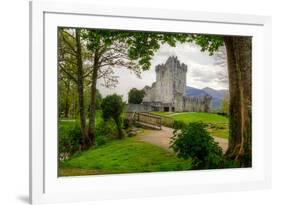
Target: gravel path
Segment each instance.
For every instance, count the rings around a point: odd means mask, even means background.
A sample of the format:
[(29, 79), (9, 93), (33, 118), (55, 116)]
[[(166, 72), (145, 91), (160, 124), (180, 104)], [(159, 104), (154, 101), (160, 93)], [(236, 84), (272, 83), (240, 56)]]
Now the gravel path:
[[(149, 143), (157, 145), (169, 151), (173, 151), (171, 150), (173, 149), (169, 148), (170, 137), (171, 138), (173, 134), (173, 129), (166, 127), (162, 126), (162, 129), (160, 130), (146, 129), (144, 133), (139, 135), (139, 140), (149, 142)], [(224, 153), (227, 149), (228, 145), (228, 140), (226, 139), (221, 138), (217, 137), (214, 137), (214, 140), (219, 143), (219, 146), (223, 149)]]
[(214, 137), (213, 135), (214, 140), (219, 143), (219, 145), (222, 149), (224, 153), (225, 153), (228, 147), (228, 140), (223, 138), (218, 137)]

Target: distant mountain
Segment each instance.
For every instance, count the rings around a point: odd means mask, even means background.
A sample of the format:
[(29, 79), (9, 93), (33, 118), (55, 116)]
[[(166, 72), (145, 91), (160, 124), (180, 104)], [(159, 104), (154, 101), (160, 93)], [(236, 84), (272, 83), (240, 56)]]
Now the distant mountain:
[(208, 95), (209, 94), (202, 89), (195, 88), (193, 87), (187, 86), (186, 89), (186, 95), (189, 96), (193, 97), (202, 96)]
[(228, 92), (229, 91), (225, 89), (219, 90), (218, 90), (208, 87), (201, 89), (196, 88), (188, 86), (186, 88), (186, 95), (189, 96), (194, 96), (192, 97), (201, 96), (209, 95), (212, 97), (211, 104), (211, 109), (215, 110), (220, 108), (221, 102), (221, 101)]
[(228, 90), (224, 89), (220, 90), (216, 90), (212, 88), (206, 87), (201, 90), (203, 90), (208, 94), (215, 98), (222, 99), (223, 99), (226, 94), (227, 94)]

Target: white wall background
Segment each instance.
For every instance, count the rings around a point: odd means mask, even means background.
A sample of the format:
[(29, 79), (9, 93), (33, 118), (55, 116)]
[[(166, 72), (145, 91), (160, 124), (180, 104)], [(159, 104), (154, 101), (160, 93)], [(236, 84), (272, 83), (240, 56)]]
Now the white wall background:
[[(27, 204), (28, 198), (28, 123), (28, 99), (29, 91), (28, 84), (29, 80), (28, 75), (28, 60), (29, 56), (28, 51), (28, 40), (29, 36), (28, 31), (29, 22), (28, 15), (28, 0), (9, 0), (0, 2), (0, 72), (0, 132), (0, 204), (7, 205)], [(112, 201), (105, 201), (95, 202), (95, 204), (102, 205), (106, 205), (113, 204), (117, 205), (146, 204), (160, 204), (164, 205), (179, 204), (214, 204), (218, 205), (223, 204), (231, 205), (244, 204), (280, 204), (281, 176), (281, 147), (280, 122), (280, 95), (281, 81), (279, 80), (281, 73), (280, 63), (281, 15), (279, 1), (275, 0), (197, 0), (174, 0), (170, 1), (158, 0), (102, 0), (104, 1), (90, 0), (99, 4), (110, 5), (159, 8), (170, 9), (183, 9), (197, 11), (228, 12), (232, 13), (251, 14), (268, 15), (272, 16), (273, 28), (273, 95), (273, 174), (273, 188), (270, 190), (266, 190), (231, 193), (224, 193), (170, 197), (134, 199)], [(77, 204), (93, 204), (93, 201), (88, 203), (74, 203)]]

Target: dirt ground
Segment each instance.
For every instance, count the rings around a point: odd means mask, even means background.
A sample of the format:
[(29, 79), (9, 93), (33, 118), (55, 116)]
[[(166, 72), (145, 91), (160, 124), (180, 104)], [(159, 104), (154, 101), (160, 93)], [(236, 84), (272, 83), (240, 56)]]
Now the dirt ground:
[[(149, 143), (157, 145), (167, 150), (172, 152), (172, 150), (173, 149), (169, 148), (170, 137), (171, 138), (173, 134), (173, 129), (171, 128), (165, 127), (163, 125), (161, 130), (147, 129), (146, 129), (144, 133), (143, 133), (138, 136), (141, 141), (149, 142)], [(215, 141), (219, 143), (219, 145), (223, 150), (224, 153), (227, 149), (228, 145), (228, 140), (226, 139), (221, 138), (217, 137), (213, 137)]]

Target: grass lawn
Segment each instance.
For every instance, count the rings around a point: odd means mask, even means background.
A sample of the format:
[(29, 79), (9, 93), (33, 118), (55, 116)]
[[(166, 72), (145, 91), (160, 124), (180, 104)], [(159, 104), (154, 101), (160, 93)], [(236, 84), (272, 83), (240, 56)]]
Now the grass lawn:
[(183, 122), (188, 123), (197, 121), (201, 121), (205, 123), (210, 124), (209, 125), (208, 129), (211, 135), (214, 136), (224, 138), (228, 138), (229, 125), (227, 117), (212, 113), (192, 112), (173, 113), (165, 112), (152, 112), (152, 114), (154, 114), (170, 118), (174, 120), (182, 121)]
[(228, 119), (226, 117), (216, 114), (210, 113), (192, 112), (186, 112), (182, 113), (179, 113), (172, 116), (171, 117), (176, 120), (178, 120), (189, 123), (187, 122), (201, 121), (207, 123), (228, 123)]
[(73, 156), (68, 160), (61, 162), (60, 161), (59, 176), (69, 176), (103, 174), (132, 173), (147, 172), (168, 171), (187, 170), (191, 168), (191, 160), (185, 160), (177, 158), (174, 154), (167, 151), (159, 147), (146, 142), (138, 141), (137, 137), (133, 137), (131, 138), (127, 138), (120, 140), (114, 140), (104, 145), (97, 148), (93, 148), (89, 150)]
[(163, 116), (168, 116), (166, 117), (177, 114), (179, 113), (171, 112), (150, 112), (153, 114)]
[[(59, 176), (71, 176), (92, 175), (107, 174), (130, 173), (155, 172), (164, 171), (174, 171), (187, 170), (191, 169), (191, 160), (185, 160), (177, 158), (174, 153), (172, 153), (162, 148), (147, 142), (140, 141), (137, 137), (127, 138), (120, 140), (110, 140), (104, 145), (73, 155), (70, 159), (60, 162), (59, 169)], [(228, 136), (228, 118), (216, 114), (206, 113), (194, 113), (190, 112), (182, 113), (171, 113), (161, 112), (159, 113), (153, 113), (158, 115), (165, 116), (174, 120), (179, 120), (188, 123), (188, 122), (201, 121), (209, 124), (210, 135), (227, 138)], [(68, 133), (67, 130), (79, 123), (74, 120), (61, 120), (59, 123), (59, 136), (64, 136)], [(96, 121), (97, 119), (97, 125), (101, 123), (101, 112), (97, 112)]]

